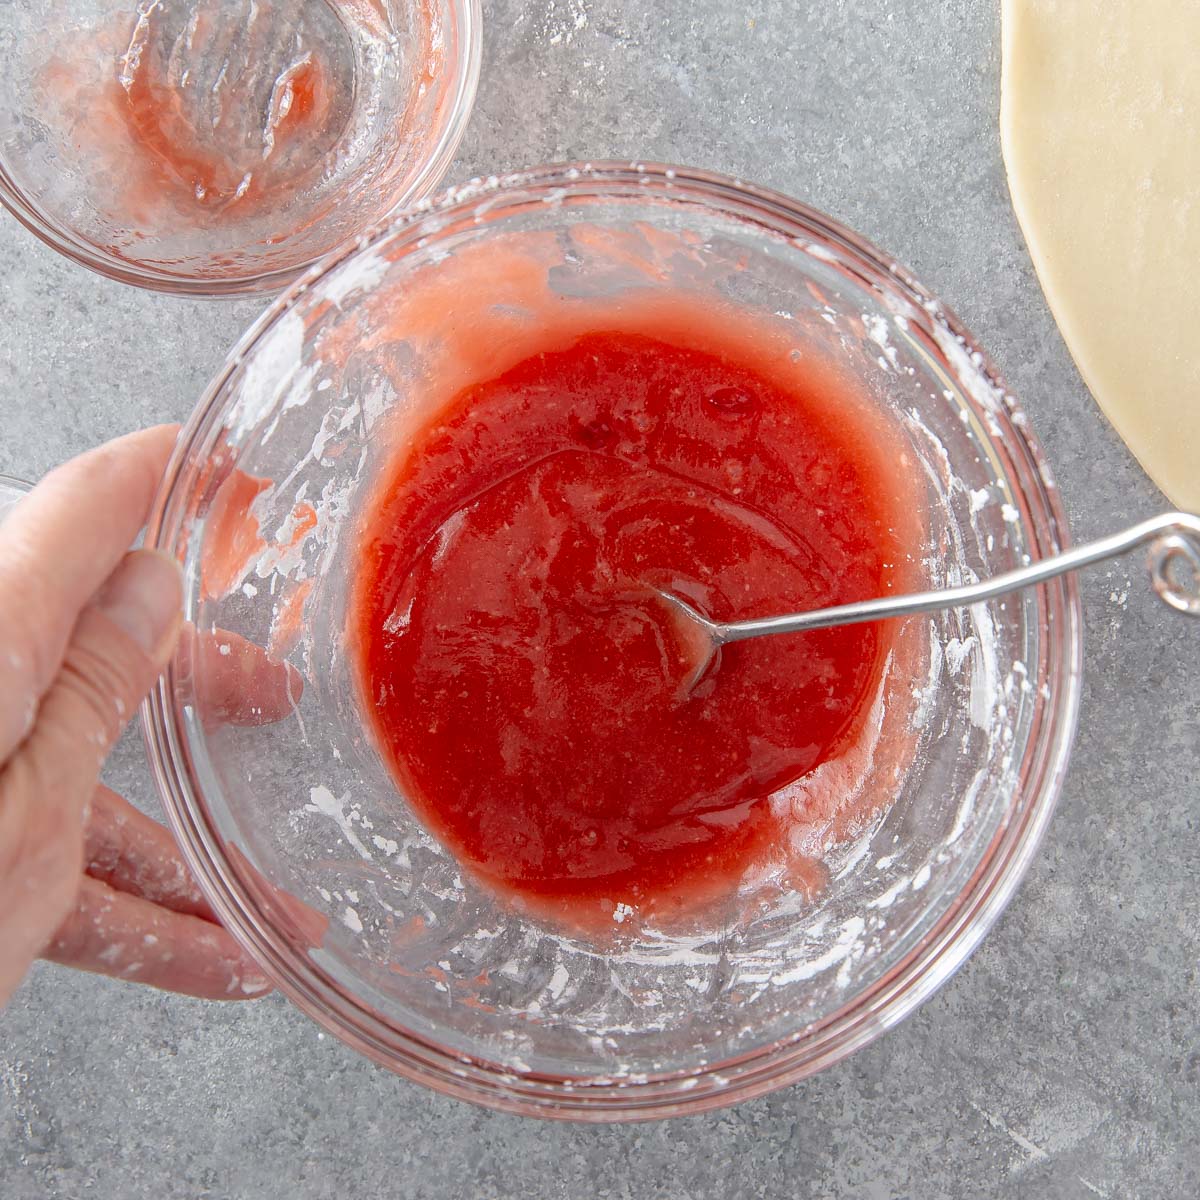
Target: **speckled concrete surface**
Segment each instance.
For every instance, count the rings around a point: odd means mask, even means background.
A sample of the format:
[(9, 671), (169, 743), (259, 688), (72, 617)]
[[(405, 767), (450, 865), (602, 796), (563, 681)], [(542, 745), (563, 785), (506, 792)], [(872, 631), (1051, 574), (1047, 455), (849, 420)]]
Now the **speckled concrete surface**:
[[(1200, 839), (1197, 834), (1200, 775), (1200, 630), (1158, 608), (1132, 561), (1085, 580), (1088, 645), (1084, 712), (1070, 780), (1049, 835), (1017, 900), (967, 967), (914, 1017), (851, 1061), (797, 1087), (720, 1114), (638, 1128), (573, 1128), (518, 1121), (443, 1100), (369, 1067), (277, 998), (254, 1006), (212, 1007), (42, 966), (0, 1018), (0, 1194), (9, 1200), (48, 1196), (195, 1197), (617, 1198), (804, 1197), (1193, 1197), (1200, 1193)], [(718, 168), (785, 189), (856, 226), (909, 264), (983, 339), (1023, 400), (1056, 468), (1077, 536), (1096, 535), (1164, 503), (1096, 413), (1068, 358), (1035, 281), (1007, 200), (996, 131), (1000, 22), (995, 0), (751, 0), (500, 0), (489, 4), (482, 94), (455, 176), (571, 156), (659, 157)], [(4, 218), (0, 240), (0, 469), (35, 477), (62, 457), (138, 424), (183, 416), (257, 305), (179, 303), (121, 288), (70, 267)], [(110, 780), (142, 804), (155, 806), (138, 742), (128, 737), (111, 767)]]

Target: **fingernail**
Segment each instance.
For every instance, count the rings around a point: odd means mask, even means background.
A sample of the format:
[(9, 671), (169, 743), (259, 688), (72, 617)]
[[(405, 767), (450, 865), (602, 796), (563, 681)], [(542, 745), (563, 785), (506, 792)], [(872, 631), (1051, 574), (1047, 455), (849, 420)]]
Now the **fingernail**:
[(265, 994), (273, 989), (273, 983), (261, 970), (256, 963), (244, 956), (242, 959), (243, 965), (237, 973), (237, 988), (243, 996), (254, 997)]
[(292, 705), (297, 705), (304, 692), (305, 682), (303, 674), (291, 662), (285, 662), (287, 696)]
[(126, 633), (152, 658), (158, 657), (164, 643), (176, 630), (182, 619), (182, 585), (180, 568), (173, 559), (157, 551), (140, 550), (129, 553), (97, 593), (93, 606)]

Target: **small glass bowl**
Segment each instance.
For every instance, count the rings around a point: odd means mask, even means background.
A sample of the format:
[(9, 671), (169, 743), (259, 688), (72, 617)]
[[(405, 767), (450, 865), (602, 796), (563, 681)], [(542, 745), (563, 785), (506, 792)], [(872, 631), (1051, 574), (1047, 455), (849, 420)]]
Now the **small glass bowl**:
[(119, 281), (180, 295), (229, 295), (279, 290), (326, 254), (351, 241), (386, 215), (421, 200), (437, 185), (457, 150), (473, 103), (480, 66), (480, 0), (9, 0), (0, 7), (0, 201), (30, 230), (69, 259)]
[[(1067, 535), (1058, 497), (1024, 416), (956, 318), (889, 258), (828, 218), (784, 196), (702, 171), (643, 164), (553, 166), (469, 185), (372, 233), (356, 250), (311, 272), (259, 320), (231, 355), (184, 430), (151, 521), (149, 541), (184, 564), (187, 617), (220, 652), (175, 661), (143, 710), (148, 749), (173, 827), (214, 908), (296, 1004), (338, 1037), (389, 1069), (454, 1096), (516, 1113), (594, 1121), (667, 1117), (733, 1103), (790, 1083), (841, 1060), (896, 1023), (951, 976), (998, 916), (1028, 865), (1059, 792), (1076, 721), (1081, 653), (1080, 606), (1071, 577), (1011, 598), (906, 623), (881, 716), (881, 747), (857, 784), (892, 803), (877, 821), (826, 855), (828, 881), (813, 900), (781, 888), (720, 917), (703, 911), (670, 930), (632, 919), (602, 945), (513, 910), (466, 875), (409, 810), (366, 735), (343, 633), (358, 519), (381, 465), (403, 449), (430, 390), (448, 394), (536, 342), (544, 313), (620, 315), (664, 290), (755, 314), (794, 341), (793, 355), (831, 355), (856, 375), (922, 480), (921, 583), (940, 587), (995, 574), (1062, 550)], [(222, 670), (256, 644), (298, 669), (286, 700), (244, 687), (242, 720), (220, 705)]]
[(31, 489), (32, 485), (21, 479), (0, 473), (0, 524)]

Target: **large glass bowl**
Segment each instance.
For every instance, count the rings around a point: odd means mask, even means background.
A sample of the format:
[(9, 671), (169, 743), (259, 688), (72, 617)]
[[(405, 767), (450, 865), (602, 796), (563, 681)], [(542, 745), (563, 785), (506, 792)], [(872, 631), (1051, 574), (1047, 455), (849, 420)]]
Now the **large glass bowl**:
[[(214, 908), (301, 1010), (378, 1063), (445, 1093), (508, 1111), (582, 1120), (636, 1120), (702, 1110), (764, 1093), (839, 1061), (897, 1022), (950, 977), (995, 920), (1027, 867), (1062, 784), (1079, 699), (1080, 613), (1074, 582), (1065, 578), (1000, 602), (913, 620), (905, 626), (881, 719), (881, 752), (848, 784), (894, 802), (866, 831), (826, 854), (830, 878), (813, 901), (785, 888), (666, 930), (631, 921), (601, 943), (518, 913), (476, 883), (420, 824), (394, 786), (365, 730), (343, 630), (358, 518), (382, 464), (403, 450), (429, 394), (511, 358), (549, 303), (559, 318), (580, 306), (617, 313), (669, 289), (756, 314), (794, 340), (794, 354), (831, 356), (857, 375), (921, 480), (921, 583), (937, 587), (988, 576), (1061, 550), (1067, 537), (1059, 500), (1025, 418), (965, 329), (894, 261), (821, 214), (781, 195), (704, 172), (643, 164), (554, 166), (465, 186), (375, 232), (354, 251), (306, 276), (248, 332), (186, 426), (157, 504), (148, 539), (184, 564), (187, 617), (220, 653), (186, 654), (167, 671), (144, 711), (148, 747), (173, 827)], [(289, 698), (246, 695), (251, 722), (231, 718), (219, 676), (253, 643), (298, 668)]]
[(0, 202), (41, 239), (72, 260), (116, 280), (176, 294), (223, 295), (277, 290), (388, 214), (424, 198), (440, 181), (461, 139), (473, 103), (480, 66), (480, 0), (6, 0), (0, 7)]

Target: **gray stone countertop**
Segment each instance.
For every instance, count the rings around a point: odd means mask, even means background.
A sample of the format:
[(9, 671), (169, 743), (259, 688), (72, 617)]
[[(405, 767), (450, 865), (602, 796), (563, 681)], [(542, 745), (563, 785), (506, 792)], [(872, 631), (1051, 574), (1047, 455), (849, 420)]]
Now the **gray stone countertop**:
[[(252, 1005), (209, 1005), (39, 965), (0, 1020), (0, 1197), (84, 1197), (480, 1198), (729, 1198), (1196, 1197), (1200, 1192), (1200, 843), (1199, 630), (1156, 604), (1133, 559), (1085, 577), (1086, 685), (1070, 777), (1048, 835), (1014, 903), (968, 965), (911, 1019), (839, 1067), (767, 1098), (706, 1116), (635, 1127), (576, 1127), (509, 1118), (441, 1098), (369, 1066), (277, 997)], [(1038, 286), (1009, 204), (997, 135), (1000, 30), (997, 0), (485, 0), (485, 56), (479, 101), (452, 178), (564, 158), (653, 158), (715, 168), (781, 189), (831, 213), (885, 247), (954, 308), (991, 352), (1025, 406), (1056, 470), (1076, 537), (1097, 536), (1165, 505), (1100, 415), (1078, 377)], [(184, 417), (259, 303), (176, 301), (113, 284), (70, 266), (6, 218), (0, 219), (0, 470), (34, 478), (65, 457), (135, 426)], [(108, 781), (151, 811), (158, 810), (138, 739), (128, 735), (108, 769)]]

